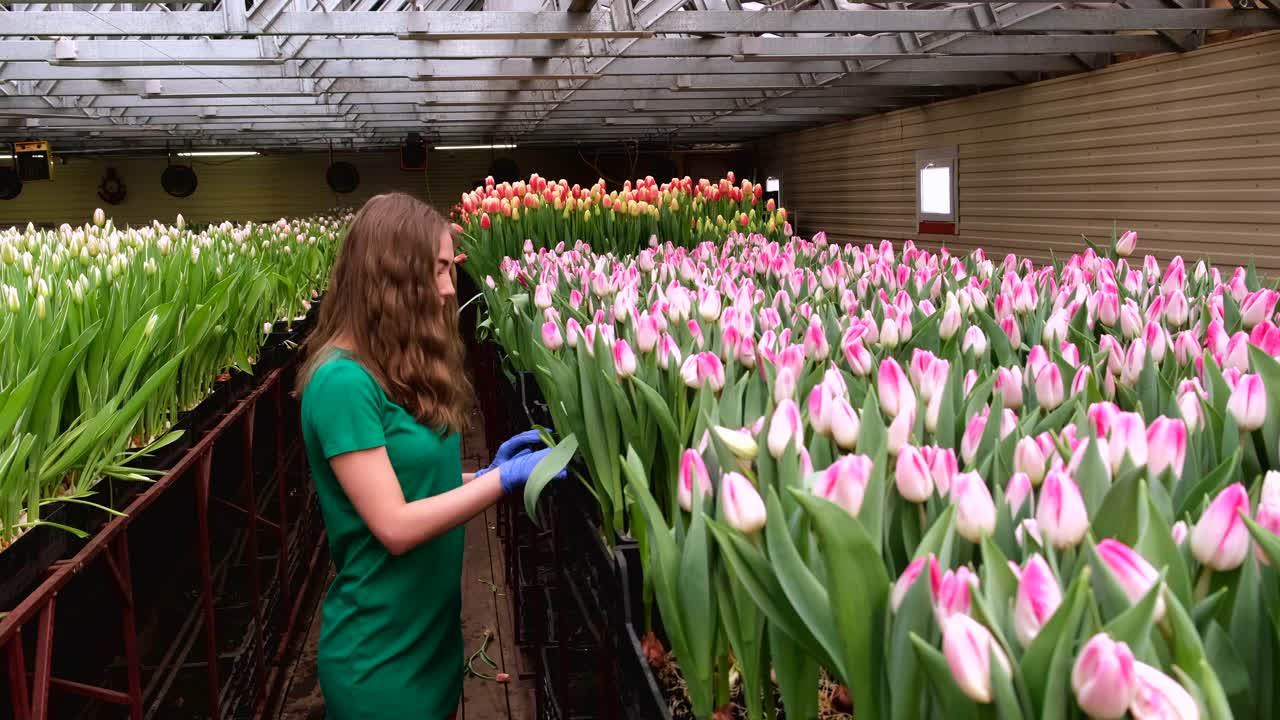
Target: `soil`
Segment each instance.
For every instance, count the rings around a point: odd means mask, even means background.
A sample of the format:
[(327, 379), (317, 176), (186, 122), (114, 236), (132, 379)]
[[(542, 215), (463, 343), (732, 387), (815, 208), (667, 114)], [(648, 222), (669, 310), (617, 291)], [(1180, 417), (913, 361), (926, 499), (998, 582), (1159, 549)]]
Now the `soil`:
[[(679, 668), (672, 655), (668, 653), (663, 658), (659, 666), (654, 668), (655, 676), (666, 698), (672, 720), (696, 720), (687, 692), (687, 688)], [(853, 714), (849, 706), (849, 694), (847, 689), (841, 685), (824, 669), (819, 679), (819, 709), (818, 720), (853, 720)], [(731, 701), (727, 706), (717, 709), (714, 720), (746, 720), (747, 716), (742, 695), (744, 690), (735, 673), (731, 678)], [(774, 684), (773, 689), (777, 711), (775, 720), (785, 720), (786, 715), (778, 688)]]

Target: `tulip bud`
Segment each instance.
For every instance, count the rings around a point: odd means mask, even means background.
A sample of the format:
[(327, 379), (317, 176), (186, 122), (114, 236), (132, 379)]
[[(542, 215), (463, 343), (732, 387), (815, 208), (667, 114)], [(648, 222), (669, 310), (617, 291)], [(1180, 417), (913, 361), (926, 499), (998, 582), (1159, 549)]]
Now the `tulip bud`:
[(1194, 393), (1183, 393), (1178, 399), (1179, 413), (1183, 416), (1188, 432), (1194, 432), (1200, 427), (1202, 419), (1201, 409), (1201, 399)]
[[(957, 533), (971, 542), (978, 543), (983, 535), (989, 535), (994, 532), (996, 525), (996, 508), (990, 493), (978, 472), (967, 472), (955, 475), (951, 489), (951, 500), (956, 506), (955, 525)], [(900, 453), (898, 461), (901, 467), (902, 457)]]
[(878, 380), (878, 392), (881, 409), (890, 418), (896, 418), (901, 411), (909, 407), (914, 409), (916, 405), (916, 397), (909, 380), (899, 364), (892, 358), (887, 358), (879, 365)]
[(947, 619), (954, 615), (968, 615), (971, 604), (971, 589), (977, 587), (978, 577), (967, 567), (961, 567), (955, 571), (947, 570), (932, 587), (934, 598), (935, 617), (940, 626), (945, 626)]
[(745, 430), (739, 431), (716, 425), (713, 429), (718, 438), (735, 457), (744, 460), (752, 460), (756, 458), (758, 451), (758, 446), (751, 434)]
[(869, 457), (857, 455), (848, 455), (842, 457), (822, 472), (811, 490), (815, 496), (824, 498), (840, 506), (853, 517), (857, 517), (863, 503), (866, 486), (874, 465)]
[(896, 487), (903, 498), (910, 502), (917, 503), (925, 502), (933, 492), (932, 475), (929, 468), (920, 452), (916, 447), (909, 445), (904, 445), (898, 453), (895, 472)]
[(956, 684), (967, 697), (978, 703), (986, 704), (992, 702), (991, 660), (993, 656), (1007, 675), (1010, 671), (1009, 660), (988, 629), (967, 615), (955, 615), (945, 622), (943, 637), (943, 653)]
[(1047, 362), (1036, 375), (1035, 383), (1037, 398), (1042, 408), (1050, 411), (1061, 405), (1064, 399), (1065, 392), (1061, 372), (1056, 363)]
[[(1135, 604), (1139, 602), (1148, 594), (1159, 578), (1159, 574), (1151, 564), (1138, 553), (1126, 545), (1113, 539), (1104, 539), (1097, 544), (1097, 554), (1131, 602)], [(1165, 606), (1163, 597), (1157, 597), (1154, 619), (1158, 622), (1164, 617)]]
[(870, 353), (859, 339), (844, 343), (843, 351), (851, 372), (856, 376), (864, 377), (870, 374), (874, 360)]
[(954, 450), (947, 448), (921, 448), (921, 453), (928, 464), (935, 488), (940, 496), (947, 496), (950, 492), (952, 483), (958, 472), (958, 464)]
[(788, 398), (778, 404), (770, 420), (767, 443), (770, 453), (775, 458), (780, 458), (791, 445), (798, 449), (804, 446), (803, 425), (799, 410), (794, 401)]
[(987, 338), (981, 329), (975, 325), (968, 327), (962, 343), (962, 350), (967, 353), (971, 353), (977, 356), (981, 356), (985, 353), (987, 346)]
[(100, 228), (106, 223), (106, 219), (105, 214), (102, 208), (96, 208), (93, 213), (93, 221), (94, 225)]
[(1016, 444), (1013, 461), (1015, 472), (1025, 474), (1031, 483), (1038, 486), (1043, 480), (1047, 469), (1047, 459), (1044, 451), (1034, 437), (1024, 437)]
[(1121, 235), (1117, 241), (1115, 249), (1116, 253), (1119, 257), (1128, 257), (1134, 252), (1138, 238), (1137, 232), (1130, 230)]
[(711, 485), (709, 475), (702, 457), (694, 449), (686, 449), (682, 455), (679, 471), (679, 484), (677, 490), (677, 497), (679, 505), (687, 512), (692, 512), (693, 506), (693, 489), (695, 485), (704, 498), (711, 495)]
[(736, 472), (724, 472), (721, 484), (721, 499), (727, 525), (743, 533), (749, 534), (759, 531), (765, 524), (767, 515), (764, 503), (757, 490), (747, 478)]
[(1135, 720), (1199, 720), (1199, 706), (1187, 690), (1175, 681), (1154, 667), (1135, 661), (1134, 665), (1137, 682), (1137, 690), (1129, 710)]
[(1277, 302), (1280, 298), (1280, 294), (1266, 287), (1248, 295), (1242, 303), (1240, 308), (1244, 329), (1251, 330), (1262, 322), (1272, 320)]
[(1120, 470), (1124, 461), (1127, 457), (1136, 468), (1146, 466), (1148, 457), (1147, 430), (1141, 414), (1129, 412), (1121, 412), (1110, 422), (1108, 441), (1111, 454), (1110, 461), (1113, 473)]
[(534, 303), (537, 308), (544, 310), (552, 306), (553, 303), (551, 286), (547, 284), (540, 284), (535, 288)]
[(1061, 590), (1052, 572), (1043, 557), (1038, 555), (1033, 555), (1019, 574), (1019, 583), (1014, 606), (1014, 625), (1016, 635), (1022, 647), (1027, 648), (1061, 605), (1063, 598)]
[(993, 392), (997, 392), (1002, 395), (1004, 407), (1017, 411), (1023, 407), (1023, 400), (1022, 373), (1020, 368), (1016, 367), (1008, 368), (1002, 367), (997, 369), (993, 383)]
[(625, 339), (618, 339), (613, 345), (612, 349), (616, 372), (619, 378), (626, 378), (635, 374), (637, 367), (637, 360), (634, 353)]
[(971, 465), (975, 462), (978, 449), (988, 421), (987, 415), (979, 413), (970, 418), (961, 441), (961, 456), (966, 464)]
[(962, 321), (960, 308), (956, 305), (948, 305), (939, 324), (939, 331), (940, 337), (944, 340), (950, 340), (959, 330)]
[(888, 431), (887, 450), (890, 456), (895, 456), (910, 440), (916, 417), (916, 409), (912, 406), (900, 413), (890, 425)]
[(1237, 482), (1224, 489), (1214, 499), (1191, 531), (1191, 550), (1196, 559), (1204, 565), (1218, 571), (1229, 571), (1239, 567), (1243, 562), (1247, 553), (1250, 539), (1247, 527), (1240, 517), (1241, 513), (1248, 514), (1250, 509), (1248, 495), (1243, 485)]
[(843, 449), (850, 450), (856, 448), (860, 429), (860, 420), (858, 415), (844, 395), (837, 395), (830, 405), (830, 432), (837, 445)]
[(550, 321), (543, 324), (542, 329), (542, 338), (544, 345), (551, 350), (557, 350), (565, 343), (558, 325), (554, 321)]
[(1146, 442), (1148, 453), (1148, 463), (1151, 473), (1158, 475), (1167, 468), (1171, 468), (1175, 477), (1181, 476), (1185, 462), (1187, 447), (1187, 425), (1181, 421), (1162, 416), (1154, 420), (1147, 429)]
[(1074, 546), (1080, 543), (1088, 529), (1088, 517), (1085, 505), (1079, 489), (1075, 482), (1067, 473), (1057, 470), (1052, 470), (1046, 476), (1040, 496), (1036, 516), (1038, 526), (1044, 536), (1055, 548), (1060, 549)]
[(935, 556), (931, 553), (929, 556), (916, 559), (909, 564), (895, 583), (891, 593), (891, 607), (896, 612), (900, 607), (907, 593), (924, 570), (928, 567), (932, 593), (941, 583), (941, 573)]
[(827, 388), (820, 384), (814, 386), (809, 394), (808, 404), (809, 420), (811, 425), (816, 433), (826, 436), (830, 434), (831, 411), (833, 399)]
[(1261, 428), (1265, 419), (1267, 402), (1265, 389), (1261, 376), (1254, 374), (1242, 375), (1228, 401), (1227, 408), (1242, 431), (1249, 432)]
[(1137, 692), (1137, 681), (1134, 658), (1128, 646), (1122, 642), (1117, 643), (1103, 632), (1092, 638), (1083, 648), (1072, 670), (1072, 684), (1078, 704), (1088, 715), (1099, 720), (1117, 720), (1125, 715)]
[(1016, 517), (1025, 501), (1032, 496), (1032, 481), (1025, 472), (1014, 472), (1005, 490), (1005, 498), (1010, 510), (1010, 514)]

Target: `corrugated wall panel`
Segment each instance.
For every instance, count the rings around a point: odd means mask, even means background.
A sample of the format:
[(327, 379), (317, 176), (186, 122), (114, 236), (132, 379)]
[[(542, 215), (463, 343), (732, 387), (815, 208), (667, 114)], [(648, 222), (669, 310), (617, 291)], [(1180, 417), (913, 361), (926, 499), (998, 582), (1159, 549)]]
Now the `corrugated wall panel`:
[[(1110, 237), (1113, 225), (1141, 232), (1140, 250), (1161, 256), (1208, 257), (1219, 263), (1244, 264), (1254, 257), (1263, 273), (1280, 274), (1280, 32), (1213, 45), (1191, 53), (1148, 58), (1088, 73), (779, 136), (760, 146), (765, 172), (782, 177), (784, 201), (805, 231), (825, 230), (834, 240), (908, 239), (965, 250), (980, 246), (998, 255), (1013, 251), (1043, 260), (1079, 250), (1082, 234), (1099, 241)], [(959, 147), (959, 236), (918, 236), (915, 226), (915, 150), (950, 145)]]

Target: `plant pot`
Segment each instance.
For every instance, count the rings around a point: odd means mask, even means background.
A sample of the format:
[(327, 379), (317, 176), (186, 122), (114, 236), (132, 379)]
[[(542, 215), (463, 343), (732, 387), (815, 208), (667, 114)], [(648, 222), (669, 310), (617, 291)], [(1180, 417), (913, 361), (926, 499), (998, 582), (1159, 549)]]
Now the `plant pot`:
[[(564, 662), (562, 666), (560, 647), (548, 646), (541, 650), (541, 669), (538, 690), (539, 699), (538, 720), (593, 720), (607, 717), (600, 709), (601, 690), (596, 681), (596, 674), (599, 663), (594, 650), (567, 648), (564, 653)], [(563, 698), (560, 693), (562, 679), (566, 691)]]
[(619, 695), (627, 720), (671, 720), (671, 715), (662, 690), (644, 653), (640, 637), (643, 632), (642, 599), (643, 578), (638, 546), (633, 546), (615, 549), (615, 561), (621, 586), (623, 621), (610, 624), (610, 645), (615, 661)]

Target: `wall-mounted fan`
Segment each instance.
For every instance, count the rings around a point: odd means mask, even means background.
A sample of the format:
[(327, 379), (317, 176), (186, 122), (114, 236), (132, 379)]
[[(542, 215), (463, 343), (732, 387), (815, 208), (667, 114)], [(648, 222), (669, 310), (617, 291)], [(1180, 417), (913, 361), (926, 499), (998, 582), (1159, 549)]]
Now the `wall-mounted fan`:
[(161, 181), (163, 189), (172, 196), (185, 199), (194, 193), (198, 185), (198, 179), (193, 169), (189, 166), (177, 165), (169, 165), (162, 174)]
[(124, 182), (117, 173), (116, 169), (110, 167), (106, 169), (104, 177), (99, 186), (98, 191), (99, 197), (105, 202), (111, 205), (117, 205), (125, 200), (127, 193), (127, 188)]
[(16, 170), (11, 167), (0, 167), (0, 200), (11, 200), (16, 198), (22, 191), (23, 184)]
[(330, 164), (326, 172), (326, 181), (328, 185), (335, 193), (348, 194), (355, 191), (359, 187), (360, 179), (358, 170), (352, 163), (344, 161), (338, 161)]

